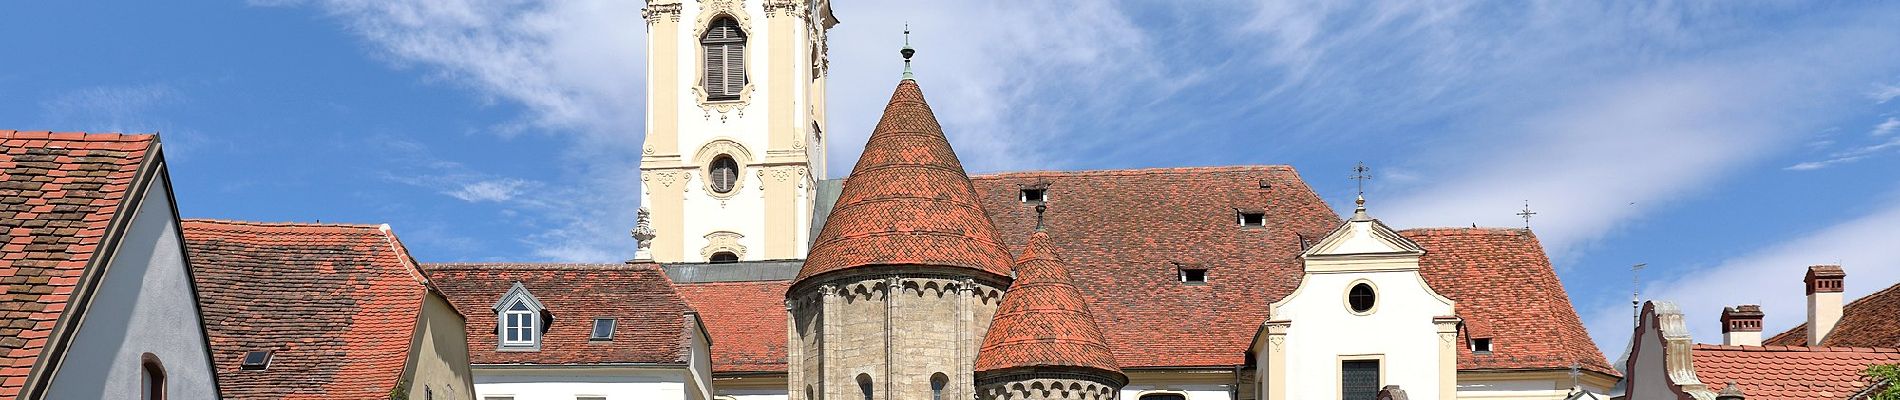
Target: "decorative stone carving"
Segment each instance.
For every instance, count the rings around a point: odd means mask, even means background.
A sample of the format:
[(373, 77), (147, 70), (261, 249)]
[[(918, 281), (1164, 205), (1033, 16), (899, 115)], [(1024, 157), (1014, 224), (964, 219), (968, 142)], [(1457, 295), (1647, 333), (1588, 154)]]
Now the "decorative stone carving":
[(671, 3), (669, 4), (650, 4), (646, 7), (642, 9), (642, 16), (647, 22), (649, 26), (659, 21), (660, 18), (665, 18), (671, 22), (679, 22), (682, 9), (682, 5), (678, 3)]
[(786, 16), (805, 17), (803, 10), (802, 2), (794, 0), (768, 0), (764, 2), (763, 8), (768, 18)]
[(642, 181), (650, 187), (660, 187), (671, 188), (684, 183), (690, 176), (688, 172), (681, 170), (657, 170), (646, 170), (642, 171), (641, 176)]
[(651, 260), (651, 243), (653, 239), (657, 237), (656, 231), (652, 228), (650, 221), (650, 212), (647, 207), (642, 206), (638, 209), (635, 226), (630, 233), (637, 243), (635, 260)]
[(714, 198), (724, 201), (737, 195), (744, 187), (745, 179), (736, 179), (731, 189), (723, 194), (714, 189), (712, 179), (704, 179), (711, 176), (711, 162), (716, 158), (722, 155), (731, 157), (739, 167), (736, 177), (743, 178), (745, 170), (753, 163), (753, 156), (746, 147), (734, 140), (727, 138), (716, 138), (701, 146), (695, 154), (693, 162), (698, 168), (704, 192)]
[[(749, 15), (745, 12), (743, 0), (701, 0), (701, 5), (691, 42), (697, 45), (714, 19), (723, 16), (731, 17), (748, 39), (756, 37), (750, 27)], [(716, 112), (721, 122), (726, 122), (729, 114), (735, 114), (739, 117), (743, 117), (745, 107), (749, 104), (753, 86), (749, 79), (742, 87), (737, 99), (713, 101), (704, 87), (705, 79), (705, 68), (695, 68), (697, 78), (691, 87), (705, 118), (710, 120)], [(696, 66), (704, 66), (705, 62), (703, 49), (695, 47)], [(750, 75), (753, 57), (748, 54), (746, 58), (748, 75)], [(755, 47), (748, 44), (746, 49), (749, 54)]]
[(786, 165), (784, 166), (777, 166), (758, 169), (757, 175), (762, 180), (770, 179), (777, 182), (790, 182), (796, 179), (802, 180), (808, 172), (808, 168), (801, 165)]
[(729, 252), (742, 259), (746, 251), (746, 247), (739, 243), (743, 236), (737, 233), (728, 231), (718, 231), (707, 234), (703, 237), (709, 242), (702, 250), (702, 259), (709, 259), (714, 254), (720, 252)]

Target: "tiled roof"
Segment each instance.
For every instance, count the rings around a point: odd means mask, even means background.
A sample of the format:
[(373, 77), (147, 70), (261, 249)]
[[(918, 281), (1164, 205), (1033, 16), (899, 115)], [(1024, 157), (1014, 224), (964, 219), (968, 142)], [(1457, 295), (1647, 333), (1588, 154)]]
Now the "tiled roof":
[[(1470, 326), (1480, 327), (1466, 330), (1470, 334), (1489, 334), (1493, 351), (1487, 355), (1473, 354), (1468, 346), (1460, 346), (1458, 361), (1460, 370), (1515, 369), (1564, 369), (1577, 362), (1584, 369), (1615, 375), (1614, 370), (1590, 339), (1537, 238), (1529, 230), (1493, 228), (1436, 228), (1404, 230), (1399, 233), (1428, 250), (1421, 260), (1421, 274), (1435, 291), (1455, 301), (1458, 314)], [(1461, 334), (1461, 341), (1470, 338)]]
[(117, 213), (121, 211), (149, 150), (157, 143), (153, 135), (134, 135), (31, 132), (0, 130), (0, 228), (7, 231), (6, 241), (0, 245), (0, 283), (6, 286), (5, 300), (0, 302), (0, 358), (0, 398), (18, 397), (36, 360), (41, 356), (60, 316), (70, 308), (77, 287), (100, 251), (112, 245), (102, 242)]
[(786, 328), (785, 293), (789, 286), (789, 281), (760, 281), (756, 282), (725, 282), (680, 284), (676, 285), (679, 294), (702, 315), (712, 340), (711, 356), (714, 373), (771, 372), (782, 372), (786, 370), (787, 339)]
[(1750, 399), (1845, 399), (1866, 389), (1870, 383), (1860, 374), (1867, 366), (1878, 364), (1900, 364), (1900, 349), (1851, 347), (1731, 346), (1698, 344), (1692, 349), (1693, 368), (1698, 379), (1712, 390), (1722, 390), (1729, 381), (1738, 384)]
[[(184, 220), (183, 229), (221, 390), (227, 398), (318, 399), (385, 399), (396, 386), (405, 368), (427, 286), (417, 267), (393, 233), (384, 226), (308, 223), (262, 223), (213, 220)], [(241, 370), (242, 360), (250, 351), (273, 351), (265, 370)]]
[[(689, 328), (685, 314), (691, 311), (657, 264), (429, 264), (424, 266), (430, 279), (466, 318), (470, 364), (601, 364), (606, 363), (685, 364), (690, 343)], [(492, 308), (518, 281), (547, 308), (553, 322), (545, 326), (539, 351), (498, 351), (497, 311)], [(617, 318), (613, 340), (599, 341), (588, 340), (595, 318)]]
[(966, 268), (1007, 280), (1011, 261), (984, 213), (967, 176), (915, 81), (905, 80), (899, 84), (843, 188), (796, 280), (804, 280), (820, 274), (874, 265), (921, 265)]
[[(1159, 367), (1228, 367), (1246, 363), (1244, 353), (1268, 312), (1269, 304), (1294, 290), (1304, 270), (1298, 257), (1303, 239), (1310, 243), (1332, 231), (1340, 220), (1287, 166), (1243, 166), (1232, 167), (1014, 173), (976, 176), (972, 179), (996, 228), (1013, 250), (1021, 249), (1036, 226), (1035, 204), (1019, 200), (1022, 187), (1043, 188), (1047, 199), (1043, 225), (1065, 261), (1122, 368)], [(1206, 285), (1188, 285), (1179, 281), (1177, 266), (1208, 269)], [(1235, 210), (1264, 211), (1266, 227), (1239, 228)]]
[(974, 371), (979, 374), (1018, 368), (1071, 367), (1118, 375), (1120, 370), (1080, 291), (1074, 286), (1066, 266), (1049, 243), (1048, 234), (1036, 233), (1031, 236), (1022, 255), (1017, 260), (1016, 277), (1002, 299), (976, 359)]
[[(1855, 300), (1843, 307), (1842, 317), (1835, 326), (1834, 331), (1825, 338), (1821, 344), (1825, 346), (1878, 347), (1900, 347), (1900, 316), (1900, 294), (1900, 283)], [(1805, 322), (1795, 327), (1765, 340), (1764, 345), (1802, 346), (1807, 344), (1807, 326)]]

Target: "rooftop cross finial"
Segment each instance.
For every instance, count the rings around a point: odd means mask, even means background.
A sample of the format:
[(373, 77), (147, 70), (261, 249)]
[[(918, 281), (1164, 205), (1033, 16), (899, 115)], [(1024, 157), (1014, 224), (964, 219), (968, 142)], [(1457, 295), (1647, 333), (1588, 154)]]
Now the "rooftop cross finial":
[(1580, 362), (1573, 361), (1569, 368), (1568, 376), (1571, 378), (1573, 391), (1581, 388), (1580, 383), (1580, 378), (1582, 374), (1580, 370)]
[(1532, 217), (1538, 213), (1532, 211), (1528, 203), (1528, 200), (1525, 200), (1523, 209), (1515, 215), (1520, 216), (1525, 222), (1525, 229), (1529, 230)]
[(1364, 162), (1360, 162), (1353, 168), (1354, 174), (1349, 178), (1356, 181), (1357, 185), (1357, 193), (1362, 199), (1364, 192), (1363, 182), (1371, 179), (1374, 177), (1369, 173), (1370, 168), (1365, 166)]
[(904, 35), (905, 45), (900, 51), (905, 63), (903, 75), (903, 79), (908, 80), (914, 80), (914, 76), (911, 69), (911, 59), (916, 52), (910, 45), (909, 40), (910, 34), (910, 30), (906, 21), (904, 31)]

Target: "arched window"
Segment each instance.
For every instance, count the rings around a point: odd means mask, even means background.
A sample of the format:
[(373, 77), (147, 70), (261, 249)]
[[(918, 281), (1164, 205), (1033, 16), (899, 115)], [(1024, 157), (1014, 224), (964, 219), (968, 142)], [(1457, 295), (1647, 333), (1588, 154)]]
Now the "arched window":
[(872, 378), (867, 374), (859, 374), (857, 377), (857, 382), (860, 387), (864, 400), (874, 400), (873, 383)]
[(948, 381), (947, 376), (942, 373), (936, 373), (931, 377), (930, 384), (932, 396), (931, 400), (943, 400), (943, 393)]
[(746, 81), (745, 70), (745, 54), (746, 36), (735, 19), (728, 17), (721, 17), (711, 22), (701, 40), (704, 53), (704, 86), (709, 100), (737, 100)]
[(1148, 394), (1140, 396), (1139, 400), (1185, 400), (1185, 396), (1177, 393), (1155, 393), (1153, 394)]
[(142, 400), (162, 400), (166, 398), (166, 374), (162, 363), (157, 356), (151, 353), (144, 353), (141, 358), (141, 384)]
[(725, 252), (723, 251), (715, 253), (711, 256), (709, 261), (712, 263), (735, 263), (739, 261), (738, 256), (731, 252)]
[(731, 156), (721, 155), (712, 160), (709, 170), (709, 179), (712, 184), (712, 188), (715, 192), (723, 194), (731, 192), (735, 186), (738, 175), (738, 165)]

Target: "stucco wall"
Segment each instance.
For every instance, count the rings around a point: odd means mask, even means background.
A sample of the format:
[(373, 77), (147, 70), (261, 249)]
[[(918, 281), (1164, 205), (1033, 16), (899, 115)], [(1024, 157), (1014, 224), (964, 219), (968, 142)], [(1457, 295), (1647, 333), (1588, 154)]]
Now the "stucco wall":
[(410, 399), (439, 399), (443, 400), (474, 399), (473, 376), (469, 369), (465, 322), (464, 318), (456, 312), (450, 304), (437, 293), (431, 292), (425, 294), (408, 364), (414, 368), (411, 376)]
[(499, 368), (476, 366), (474, 370), (477, 399), (504, 398), (516, 400), (574, 400), (579, 396), (603, 396), (609, 400), (691, 400), (691, 387), (686, 367), (652, 368), (587, 368), (565, 367), (539, 369), (525, 368)]
[[(1415, 270), (1371, 272), (1307, 273), (1296, 292), (1272, 310), (1272, 319), (1293, 321), (1286, 336), (1287, 393), (1290, 399), (1338, 399), (1340, 387), (1340, 363), (1347, 359), (1380, 359), (1381, 385), (1401, 385), (1412, 399), (1429, 400), (1440, 398), (1440, 337), (1434, 317), (1453, 315), (1452, 305), (1434, 294)], [(1361, 281), (1371, 283), (1377, 294), (1376, 306), (1369, 315), (1357, 315), (1349, 311), (1346, 296), (1349, 287)]]
[(1679, 399), (1679, 390), (1670, 383), (1665, 352), (1667, 346), (1661, 331), (1657, 328), (1653, 314), (1646, 312), (1644, 319), (1631, 340), (1634, 345), (1631, 350), (1630, 358), (1625, 374), (1627, 384), (1626, 391), (1629, 399)]
[(96, 294), (47, 393), (50, 399), (139, 399), (143, 354), (152, 353), (160, 359), (166, 372), (168, 396), (178, 399), (215, 399), (213, 371), (190, 278), (184, 259), (176, 218), (170, 204), (170, 192), (163, 179), (154, 179), (97, 289)]

